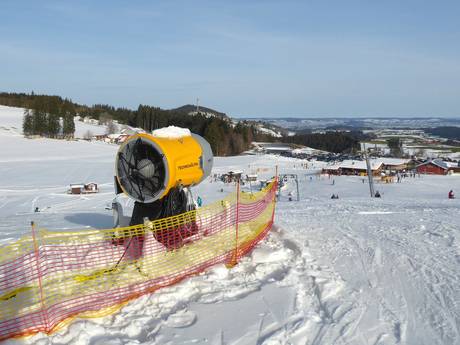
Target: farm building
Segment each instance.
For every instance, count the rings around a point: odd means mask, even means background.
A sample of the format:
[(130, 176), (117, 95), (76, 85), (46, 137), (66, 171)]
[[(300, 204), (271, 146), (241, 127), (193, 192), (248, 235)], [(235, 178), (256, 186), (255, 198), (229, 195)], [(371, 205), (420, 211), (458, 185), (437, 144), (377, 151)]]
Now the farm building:
[[(367, 176), (367, 168), (366, 161), (352, 160), (346, 160), (334, 166), (323, 169), (323, 173), (326, 173), (334, 175), (352, 175)], [(378, 160), (370, 160), (371, 168), (373, 176), (379, 176), (383, 170), (384, 165), (382, 161)]]
[(441, 175), (445, 175), (448, 173), (449, 167), (444, 161), (440, 160), (431, 160), (426, 162), (425, 162), (416, 166), (417, 173), (424, 174)]

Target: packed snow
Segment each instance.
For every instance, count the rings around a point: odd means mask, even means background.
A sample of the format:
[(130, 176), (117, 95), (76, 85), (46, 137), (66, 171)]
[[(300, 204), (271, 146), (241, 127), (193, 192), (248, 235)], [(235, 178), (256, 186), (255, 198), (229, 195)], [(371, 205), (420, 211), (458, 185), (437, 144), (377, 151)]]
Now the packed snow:
[[(280, 173), (298, 174), (300, 202), (288, 200), (297, 193), (293, 179), (284, 181), (276, 211), (275, 225), (269, 236), (233, 269), (219, 265), (204, 273), (130, 302), (114, 315), (97, 319), (77, 319), (51, 336), (39, 334), (27, 338), (6, 340), (4, 344), (232, 344), (380, 344), (460, 344), (460, 199), (447, 200), (447, 193), (451, 188), (460, 196), (460, 176), (425, 176), (403, 179), (401, 183), (375, 185), (383, 197), (370, 199), (369, 189), (362, 177), (344, 176), (336, 177), (319, 175), (323, 164), (269, 155), (216, 158), (212, 175), (239, 170), (264, 180), (274, 175), (276, 165)], [(30, 232), (29, 225), (32, 219), (42, 228), (53, 230), (112, 227), (112, 223), (113, 175), (117, 145), (95, 142), (23, 138), (17, 125), (8, 120), (12, 108), (1, 107), (0, 112), (0, 219), (0, 244), (9, 243)], [(235, 186), (209, 178), (192, 191), (209, 204), (235, 190)], [(69, 184), (91, 182), (98, 182), (100, 193), (80, 196), (66, 194)], [(243, 185), (245, 191), (258, 190), (258, 182)], [(339, 194), (339, 199), (330, 200), (331, 194)]]
[(152, 132), (152, 135), (156, 137), (163, 138), (167, 138), (171, 139), (184, 137), (187, 136), (191, 136), (191, 134), (190, 129), (173, 126), (168, 126), (168, 127), (157, 129)]

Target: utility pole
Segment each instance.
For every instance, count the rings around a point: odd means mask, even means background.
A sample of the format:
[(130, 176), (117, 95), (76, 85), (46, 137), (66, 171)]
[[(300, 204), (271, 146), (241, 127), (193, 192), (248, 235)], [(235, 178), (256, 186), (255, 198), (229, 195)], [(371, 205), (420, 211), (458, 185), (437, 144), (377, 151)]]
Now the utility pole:
[(368, 154), (367, 155), (367, 151), (365, 151), (365, 155), (367, 171), (369, 183), (369, 185), (371, 197), (374, 197), (375, 193), (374, 192), (374, 187), (372, 170)]
[(299, 186), (298, 181), (298, 177), (296, 173), (295, 175), (296, 190), (297, 192), (297, 199), (298, 203), (300, 201)]
[(198, 115), (199, 112), (199, 98), (197, 98), (196, 103), (196, 111)]

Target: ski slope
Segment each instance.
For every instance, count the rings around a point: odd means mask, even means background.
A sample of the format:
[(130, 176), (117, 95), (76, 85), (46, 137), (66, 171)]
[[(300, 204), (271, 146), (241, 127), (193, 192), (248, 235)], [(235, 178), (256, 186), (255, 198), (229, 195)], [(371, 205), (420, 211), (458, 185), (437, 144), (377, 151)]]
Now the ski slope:
[[(358, 177), (317, 177), (322, 164), (310, 162), (307, 170), (301, 167), (301, 160), (262, 155), (216, 158), (213, 173), (241, 170), (248, 174), (257, 172), (262, 179), (273, 176), (277, 164), (280, 173), (294, 173), (299, 175), (300, 202), (288, 201), (289, 192), (296, 201), (295, 184), (290, 181), (283, 187), (277, 207), (275, 226), (269, 237), (233, 269), (217, 266), (207, 272), (133, 301), (112, 316), (96, 319), (78, 319), (51, 336), (38, 334), (28, 338), (7, 340), (2, 344), (236, 344), (373, 344), (378, 345), (401, 344), (460, 344), (460, 201), (446, 199), (450, 188), (460, 196), (460, 176), (423, 176), (404, 180), (399, 184), (375, 184), (382, 195), (382, 199), (370, 199), (367, 185)], [(34, 220), (40, 228), (52, 230), (112, 227), (112, 214), (108, 207), (113, 197), (114, 159), (118, 146), (103, 143), (23, 138), (14, 122), (23, 117), (20, 109), (0, 107), (0, 244), (6, 244), (29, 232), (30, 221)], [(236, 187), (208, 179), (193, 190), (207, 203), (220, 199)], [(99, 194), (80, 196), (65, 194), (69, 183), (97, 182), (101, 190)], [(331, 193), (340, 195), (338, 200), (330, 200)]]

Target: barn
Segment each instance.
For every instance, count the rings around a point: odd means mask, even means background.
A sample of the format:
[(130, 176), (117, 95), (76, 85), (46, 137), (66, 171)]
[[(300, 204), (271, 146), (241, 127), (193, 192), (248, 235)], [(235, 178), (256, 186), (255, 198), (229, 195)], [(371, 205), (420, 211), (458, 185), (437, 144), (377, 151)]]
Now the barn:
[(435, 159), (423, 163), (416, 166), (417, 173), (421, 174), (442, 175), (446, 175), (448, 172), (449, 168), (447, 164), (443, 161), (441, 160)]

